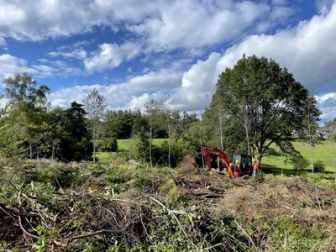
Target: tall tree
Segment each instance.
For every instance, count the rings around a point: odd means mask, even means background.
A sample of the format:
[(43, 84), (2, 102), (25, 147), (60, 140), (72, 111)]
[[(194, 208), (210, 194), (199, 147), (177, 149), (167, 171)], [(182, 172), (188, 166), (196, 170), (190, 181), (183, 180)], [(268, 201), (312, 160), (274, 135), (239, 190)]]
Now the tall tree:
[[(85, 106), (76, 102), (72, 102), (71, 107), (67, 109), (63, 112), (59, 113), (58, 117), (61, 122), (61, 129), (59, 132), (58, 138), (60, 138), (60, 142), (58, 146), (58, 151), (56, 156), (66, 161), (71, 161), (73, 160), (78, 161), (84, 159), (88, 159), (92, 157), (92, 143), (90, 143), (90, 137), (91, 137), (87, 128), (86, 119), (85, 120), (86, 113), (83, 107)], [(55, 130), (59, 130), (56, 127)]]
[(33, 158), (33, 145), (36, 144), (41, 136), (41, 132), (45, 129), (45, 125), (42, 119), (47, 109), (47, 93), (49, 92), (49, 88), (43, 84), (39, 86), (32, 76), (27, 73), (18, 74), (13, 77), (10, 77), (4, 80), (6, 86), (5, 90), (10, 101), (10, 117), (18, 137), (22, 140), (27, 142), (29, 146), (29, 157)]
[(160, 126), (164, 126), (162, 127), (165, 128), (166, 123), (166, 118), (163, 107), (163, 103), (159, 101), (153, 99), (145, 103), (146, 113), (148, 118), (149, 124), (149, 142), (150, 140), (149, 149), (149, 159), (151, 168), (153, 166), (152, 149), (153, 129), (156, 128), (160, 128)]
[[(272, 144), (278, 145), (282, 151), (289, 153), (295, 153), (292, 143), (294, 131), (302, 131), (318, 119), (320, 113), (316, 106), (316, 102), (313, 96), (311, 96), (306, 88), (294, 79), (293, 75), (284, 68), (282, 68), (274, 61), (263, 57), (261, 58), (254, 56), (246, 58), (245, 55), (232, 69), (228, 68), (220, 75), (210, 106), (206, 112), (208, 118), (215, 117), (218, 112), (219, 105), (222, 106), (227, 125), (225, 136), (234, 135), (235, 140), (246, 146), (245, 151), (250, 151), (260, 162)], [(310, 122), (306, 123), (308, 117)]]
[(104, 112), (106, 107), (105, 100), (106, 100), (104, 96), (100, 95), (98, 90), (94, 88), (88, 95), (84, 100), (85, 110), (86, 108), (87, 116), (90, 121), (92, 133), (93, 155), (93, 163), (95, 163), (96, 159), (96, 150), (98, 142), (101, 132), (101, 121), (104, 115)]

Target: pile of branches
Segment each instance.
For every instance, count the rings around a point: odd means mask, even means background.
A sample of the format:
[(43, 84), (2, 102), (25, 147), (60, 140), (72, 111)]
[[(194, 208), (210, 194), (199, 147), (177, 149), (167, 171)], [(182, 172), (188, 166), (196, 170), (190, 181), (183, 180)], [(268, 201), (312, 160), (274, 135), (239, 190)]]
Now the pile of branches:
[[(119, 249), (125, 250), (140, 246), (143, 250), (160, 243), (167, 244), (172, 240), (175, 248), (181, 242), (184, 246), (194, 250), (205, 248), (212, 250), (222, 251), (228, 247), (228, 252), (239, 245), (247, 248), (249, 241), (244, 237), (240, 237), (238, 228), (230, 226), (234, 220), (226, 219), (227, 225), (225, 230), (219, 224), (220, 222), (204, 210), (191, 211), (170, 209), (164, 201), (152, 195), (144, 195), (141, 201), (119, 200), (121, 199), (109, 200), (88, 194), (75, 193), (65, 194), (48, 202), (43, 199), (20, 193), (23, 201), (19, 204), (8, 206), (0, 204), (0, 243), (4, 240), (9, 248), (16, 248), (23, 252), (34, 248), (42, 248), (48, 251), (71, 250), (82, 250), (89, 243), (98, 245), (100, 250), (104, 250), (116, 244)], [(176, 234), (176, 241), (172, 238)]]
[(23, 250), (31, 248), (40, 244), (45, 249), (53, 251), (56, 248), (76, 248), (80, 249), (80, 240), (93, 238), (95, 240), (107, 245), (114, 244), (116, 240), (121, 246), (126, 247), (133, 245), (131, 244), (142, 242), (145, 238), (148, 215), (150, 215), (150, 209), (144, 205), (139, 205), (135, 207), (125, 202), (117, 202), (111, 201), (101, 198), (94, 197), (88, 194), (82, 195), (67, 195), (53, 202), (47, 202), (41, 199), (23, 194), (24, 199), (21, 204), (8, 206), (0, 203), (0, 242), (5, 241), (9, 246)]

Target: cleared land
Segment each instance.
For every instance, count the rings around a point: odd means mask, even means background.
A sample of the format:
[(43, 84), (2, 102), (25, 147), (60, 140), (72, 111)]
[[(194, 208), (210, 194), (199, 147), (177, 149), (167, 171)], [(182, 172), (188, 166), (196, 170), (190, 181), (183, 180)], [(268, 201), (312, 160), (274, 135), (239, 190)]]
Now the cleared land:
[(20, 251), (29, 251), (33, 248), (38, 251), (89, 251), (285, 251), (336, 251), (336, 213), (335, 188), (321, 188), (302, 177), (287, 177), (268, 175), (257, 178), (248, 177), (239, 179), (230, 179), (214, 170), (209, 172), (195, 168), (190, 159), (185, 159), (177, 169), (157, 168), (150, 168), (132, 161), (113, 160), (109, 165), (95, 165), (87, 163), (58, 163), (45, 160), (36, 161), (0, 160), (0, 250), (16, 248)]

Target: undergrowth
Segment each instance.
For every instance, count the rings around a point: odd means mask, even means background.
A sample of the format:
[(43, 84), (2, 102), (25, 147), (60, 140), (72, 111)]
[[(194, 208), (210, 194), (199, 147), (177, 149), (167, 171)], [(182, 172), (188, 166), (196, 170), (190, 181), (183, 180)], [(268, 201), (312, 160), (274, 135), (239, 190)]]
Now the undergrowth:
[(67, 164), (48, 161), (0, 160), (0, 249), (48, 251), (52, 250), (87, 251), (235, 251), (334, 251), (336, 242), (335, 230), (336, 216), (335, 185), (326, 184), (323, 177), (287, 177), (267, 175), (257, 178), (230, 179), (221, 174), (182, 167), (175, 170), (164, 168), (153, 168), (132, 163), (121, 162), (103, 165), (86, 163), (73, 163)]

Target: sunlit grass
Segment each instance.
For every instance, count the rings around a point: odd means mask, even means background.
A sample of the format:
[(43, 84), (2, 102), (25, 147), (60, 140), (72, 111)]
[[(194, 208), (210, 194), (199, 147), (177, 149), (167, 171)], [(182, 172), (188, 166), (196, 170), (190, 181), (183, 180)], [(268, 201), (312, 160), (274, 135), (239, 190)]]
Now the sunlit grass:
[[(331, 141), (325, 141), (320, 143), (319, 143), (314, 146), (312, 146), (306, 143), (298, 142), (294, 142), (294, 146), (303, 156), (311, 164), (306, 169), (312, 169), (312, 163), (321, 160), (325, 165), (326, 170), (329, 171), (334, 172), (336, 168), (336, 143)], [(285, 163), (287, 158), (285, 155), (277, 156), (265, 156), (263, 159), (263, 164), (270, 166), (279, 168), (284, 169), (293, 169), (293, 165), (289, 162)]]

